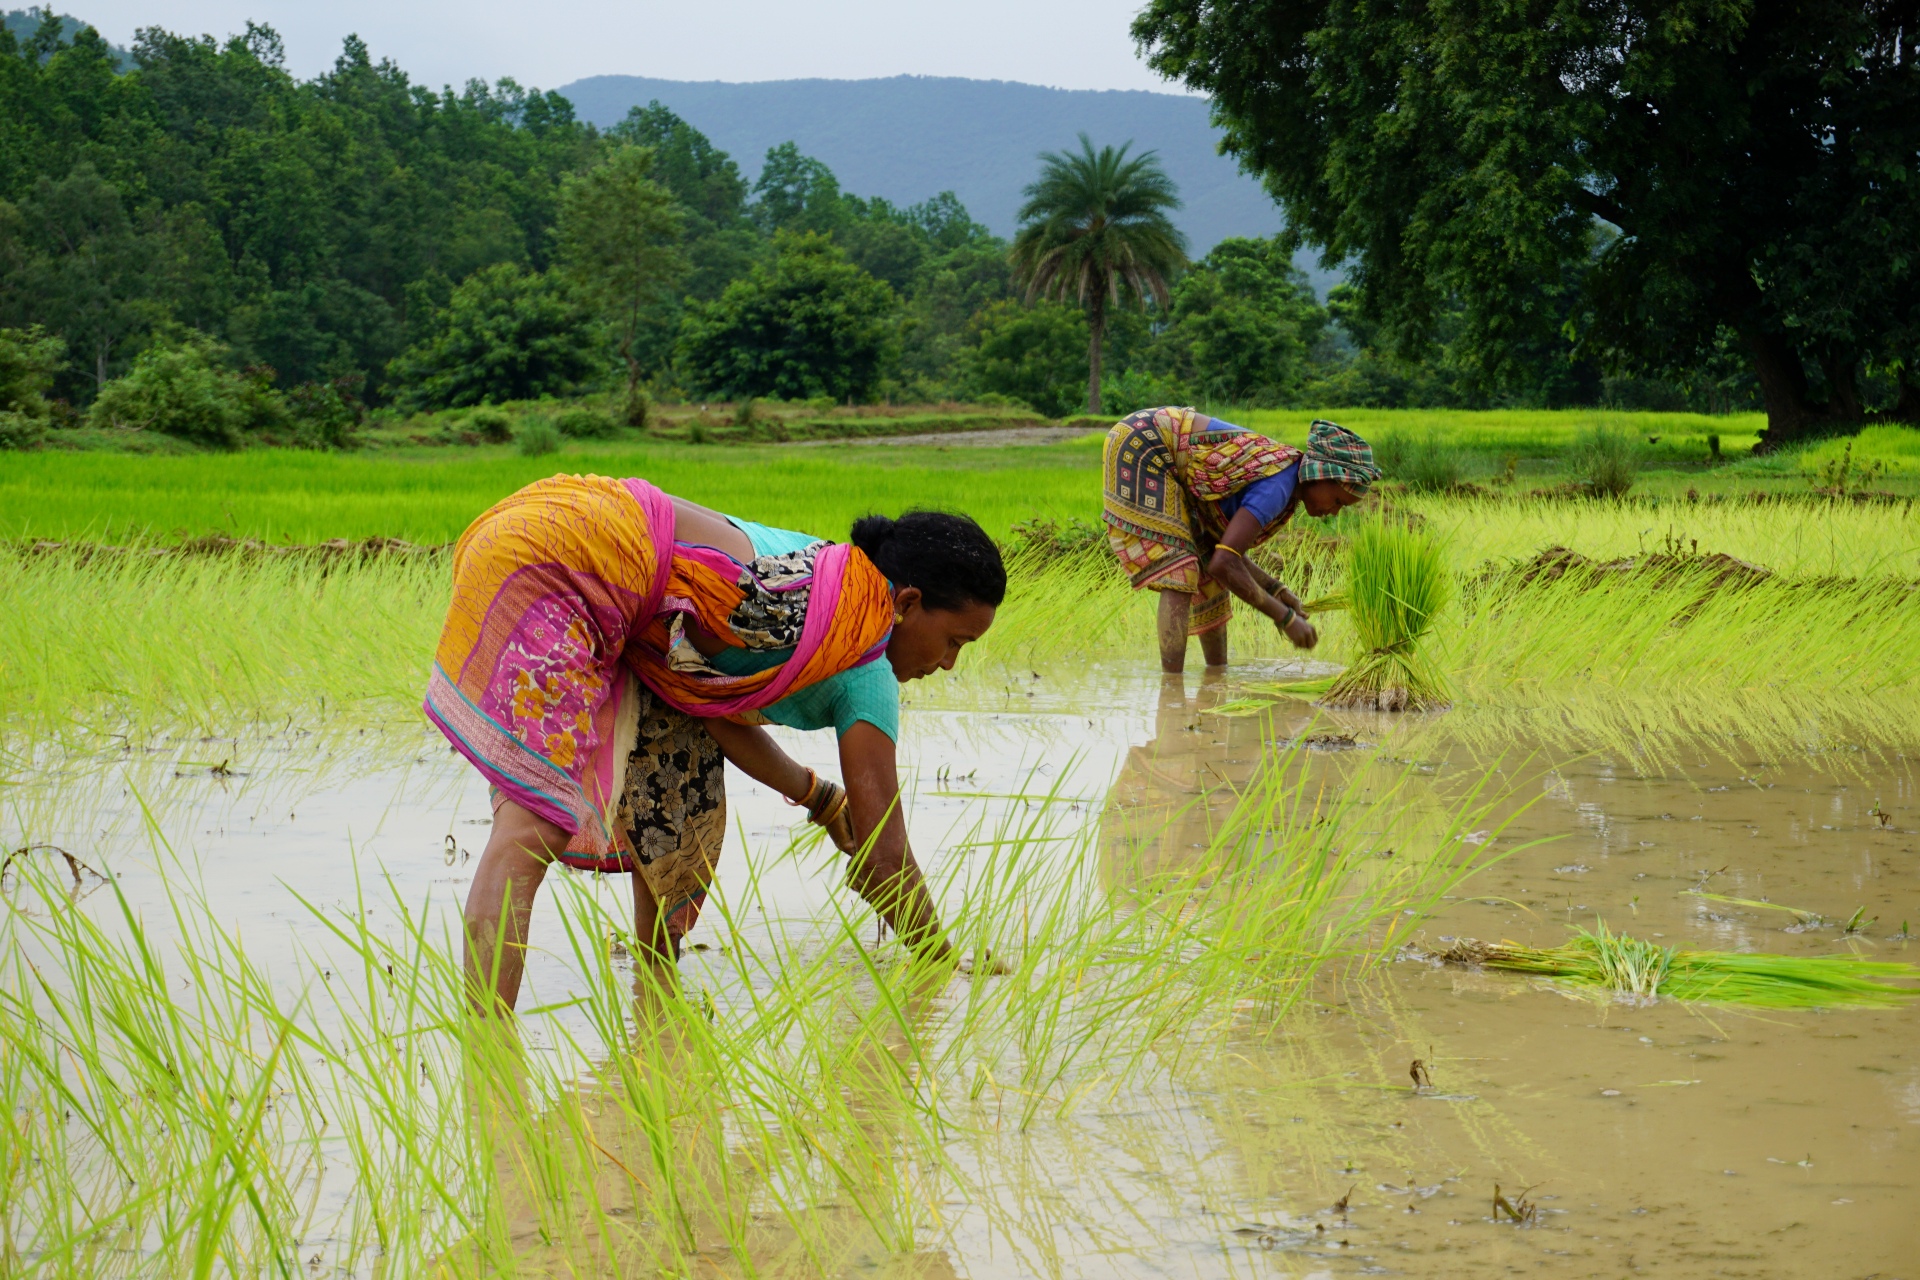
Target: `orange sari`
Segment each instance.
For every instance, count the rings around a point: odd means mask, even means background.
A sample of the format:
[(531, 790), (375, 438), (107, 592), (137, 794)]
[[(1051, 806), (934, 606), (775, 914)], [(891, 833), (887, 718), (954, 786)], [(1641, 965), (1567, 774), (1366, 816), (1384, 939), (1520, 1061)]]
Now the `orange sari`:
[(884, 653), (892, 622), (891, 593), (884, 576), (856, 547), (838, 543), (821, 549), (810, 580), (805, 615), (795, 653), (779, 667), (739, 677), (678, 670), (668, 659), (673, 614), (693, 615), (706, 633), (736, 644), (727, 617), (744, 596), (738, 563), (713, 549), (674, 542), (674, 508), (666, 495), (645, 480), (558, 475), (523, 488), (479, 517), (455, 546), (453, 596), (424, 701), (426, 714), (500, 793), (572, 834), (568, 855), (597, 865), (624, 852), (617, 816), (628, 758), (635, 746), (641, 702), (634, 680), (677, 711), (697, 717), (739, 717)]

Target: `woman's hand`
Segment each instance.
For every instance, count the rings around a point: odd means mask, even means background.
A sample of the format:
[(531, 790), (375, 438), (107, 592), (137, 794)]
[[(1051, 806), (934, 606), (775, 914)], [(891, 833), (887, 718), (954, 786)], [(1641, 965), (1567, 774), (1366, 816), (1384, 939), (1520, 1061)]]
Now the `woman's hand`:
[(885, 732), (865, 721), (857, 721), (840, 740), (840, 756), (849, 796), (855, 850), (848, 866), (848, 883), (879, 913), (904, 943), (924, 961), (953, 964), (953, 957), (941, 929), (928, 888), (909, 847), (896, 770), (895, 745)]
[(1296, 647), (1305, 650), (1312, 650), (1317, 644), (1318, 638), (1316, 630), (1306, 614), (1295, 607), (1291, 617), (1280, 629)]

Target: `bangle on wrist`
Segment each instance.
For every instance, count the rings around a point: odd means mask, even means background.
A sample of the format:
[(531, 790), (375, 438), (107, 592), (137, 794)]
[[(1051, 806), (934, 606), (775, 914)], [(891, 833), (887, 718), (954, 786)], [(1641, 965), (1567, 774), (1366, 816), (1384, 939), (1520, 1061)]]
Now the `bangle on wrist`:
[(807, 788), (802, 798), (782, 797), (790, 804), (808, 810), (808, 820), (817, 825), (825, 826), (831, 824), (845, 809), (848, 803), (847, 793), (835, 783), (820, 778), (815, 770), (807, 769)]

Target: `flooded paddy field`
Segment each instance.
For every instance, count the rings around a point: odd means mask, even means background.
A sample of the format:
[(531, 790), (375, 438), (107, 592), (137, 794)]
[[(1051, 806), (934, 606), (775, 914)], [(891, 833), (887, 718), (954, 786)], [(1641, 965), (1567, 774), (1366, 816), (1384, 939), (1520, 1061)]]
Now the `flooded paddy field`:
[[(409, 728), (152, 740), (140, 749), (46, 752), (13, 768), (5, 797), (8, 848), (38, 846), (7, 869), (8, 1272), (140, 1275), (203, 1257), (209, 1273), (626, 1275), (1147, 1276), (1911, 1276), (1920, 1239), (1920, 1008), (1783, 1009), (1626, 998), (1436, 958), (1463, 938), (1557, 946), (1579, 927), (1715, 951), (1913, 959), (1908, 922), (1920, 923), (1920, 823), (1910, 719), (1838, 703), (1824, 720), (1729, 713), (1718, 732), (1633, 733), (1616, 717), (1462, 707), (1428, 718), (1343, 714), (1257, 693), (1276, 669), (1255, 661), (1222, 678), (1163, 678), (1139, 664), (988, 670), (914, 696), (903, 721), (911, 829), (972, 972), (918, 980), (779, 799), (735, 774), (719, 881), (669, 994), (639, 982), (619, 940), (626, 878), (565, 874), (536, 915), (523, 1036), (508, 1046), (464, 1040), (450, 993), (460, 905), (490, 810), (483, 783), (436, 738)], [(783, 734), (804, 764), (833, 767), (831, 735)], [(56, 1100), (28, 1083), (57, 1076), (72, 1092)]]

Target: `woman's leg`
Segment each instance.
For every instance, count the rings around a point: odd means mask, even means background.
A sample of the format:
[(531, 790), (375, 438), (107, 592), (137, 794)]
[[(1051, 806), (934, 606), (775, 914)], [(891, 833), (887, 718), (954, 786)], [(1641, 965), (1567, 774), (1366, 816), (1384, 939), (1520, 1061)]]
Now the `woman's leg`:
[(561, 827), (508, 800), (496, 810), (487, 846), (476, 869), (465, 908), (465, 968), (472, 1007), (485, 1012), (510, 1011), (515, 1007), (524, 969), (529, 921), (535, 900), (549, 863), (565, 848), (569, 838)]
[(1158, 640), (1163, 673), (1179, 673), (1183, 671), (1188, 638), (1188, 629), (1193, 596), (1188, 593), (1166, 590), (1159, 592)]
[(1199, 637), (1205, 662), (1208, 668), (1222, 668), (1228, 663), (1228, 624), (1224, 622), (1221, 625), (1203, 633)]
[(666, 920), (643, 871), (636, 865), (631, 874), (634, 915), (635, 936), (644, 951), (650, 952), (651, 956), (635, 956), (636, 964), (649, 958), (661, 961), (674, 961), (678, 959), (677, 943), (669, 934)]

